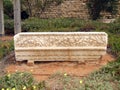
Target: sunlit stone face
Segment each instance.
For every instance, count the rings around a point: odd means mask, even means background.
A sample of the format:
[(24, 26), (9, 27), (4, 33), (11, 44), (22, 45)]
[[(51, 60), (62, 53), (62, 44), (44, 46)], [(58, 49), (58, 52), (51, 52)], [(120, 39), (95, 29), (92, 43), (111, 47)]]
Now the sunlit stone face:
[(32, 33), (26, 32), (28, 33), (20, 33), (14, 36), (15, 54), (17, 62), (18, 61), (28, 60), (35, 61), (78, 61), (83, 60), (81, 61), (88, 60), (97, 60), (103, 55), (106, 53), (107, 45), (107, 34), (103, 32), (40, 32)]

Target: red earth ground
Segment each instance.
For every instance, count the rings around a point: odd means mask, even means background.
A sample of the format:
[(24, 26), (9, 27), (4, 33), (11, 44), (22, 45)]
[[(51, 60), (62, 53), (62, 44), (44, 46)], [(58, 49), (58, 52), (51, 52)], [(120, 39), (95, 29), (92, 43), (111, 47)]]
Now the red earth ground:
[(26, 62), (22, 62), (21, 64), (9, 64), (5, 69), (8, 73), (12, 73), (18, 71), (27, 71), (32, 73), (36, 80), (44, 80), (46, 79), (53, 74), (60, 72), (61, 73), (66, 73), (70, 75), (79, 77), (83, 77), (99, 69), (105, 65), (109, 62), (115, 59), (113, 57), (108, 54), (106, 54), (102, 60), (100, 60), (99, 64), (89, 64), (91, 63), (84, 64), (80, 64), (76, 62), (42, 62), (34, 63), (36, 64), (32, 66), (28, 66)]
[(13, 38), (13, 36), (2, 36), (4, 37), (0, 37), (0, 41), (6, 41), (14, 39)]
[[(45, 80), (50, 76), (53, 74), (58, 73), (58, 72), (61, 73), (66, 73), (73, 76), (79, 77), (83, 77), (97, 70), (98, 70), (109, 62), (115, 60), (110, 54), (108, 54), (104, 55), (102, 59), (99, 60), (99, 64), (82, 63), (72, 62), (37, 62), (32, 66), (28, 66), (26, 62), (16, 63), (15, 56), (14, 57), (14, 52), (13, 52), (5, 58), (4, 63), (1, 62), (1, 67), (4, 66), (4, 72), (11, 73), (19, 71), (21, 71), (19, 72), (24, 71), (31, 72), (37, 81)], [(5, 37), (1, 39), (0, 40), (6, 41), (4, 40), (10, 40), (13, 38), (9, 36), (7, 37)]]

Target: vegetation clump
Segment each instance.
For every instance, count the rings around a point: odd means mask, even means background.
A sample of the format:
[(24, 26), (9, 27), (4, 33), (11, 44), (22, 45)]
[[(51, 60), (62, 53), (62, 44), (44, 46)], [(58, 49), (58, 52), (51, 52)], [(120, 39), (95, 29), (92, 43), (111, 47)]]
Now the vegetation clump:
[(35, 82), (35, 81), (31, 73), (25, 72), (18, 72), (11, 74), (9, 73), (4, 76), (0, 78), (0, 90), (46, 90), (44, 89), (45, 87), (45, 83), (43, 82)]
[(99, 18), (100, 18), (100, 14), (103, 10), (104, 11), (111, 13), (113, 15), (117, 14), (118, 10), (118, 6), (119, 0), (88, 0), (87, 6), (88, 4), (89, 13), (92, 19), (95, 20)]

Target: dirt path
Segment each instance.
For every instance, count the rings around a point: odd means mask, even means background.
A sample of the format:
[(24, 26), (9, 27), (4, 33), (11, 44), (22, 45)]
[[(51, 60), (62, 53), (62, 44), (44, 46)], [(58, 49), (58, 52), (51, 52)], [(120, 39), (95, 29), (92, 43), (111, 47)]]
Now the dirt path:
[(66, 73), (70, 75), (78, 77), (82, 77), (87, 75), (94, 71), (98, 70), (99, 69), (105, 65), (110, 61), (114, 60), (114, 59), (111, 55), (107, 54), (106, 54), (102, 60), (101, 60), (99, 64), (95, 65), (97, 64), (79, 64), (76, 62), (38, 62), (34, 64), (36, 65), (30, 66), (29, 66), (25, 63), (27, 62), (23, 62), (18, 64), (17, 63), (16, 65), (15, 60), (13, 56), (12, 59), (6, 60), (7, 64), (6, 62), (7, 65), (4, 70), (5, 70), (5, 72), (11, 73), (19, 71), (24, 71), (31, 72), (37, 81), (38, 80), (43, 80), (47, 79), (50, 75), (57, 73)]
[(5, 37), (0, 37), (0, 41), (6, 41), (13, 40), (13, 36), (3, 36)]

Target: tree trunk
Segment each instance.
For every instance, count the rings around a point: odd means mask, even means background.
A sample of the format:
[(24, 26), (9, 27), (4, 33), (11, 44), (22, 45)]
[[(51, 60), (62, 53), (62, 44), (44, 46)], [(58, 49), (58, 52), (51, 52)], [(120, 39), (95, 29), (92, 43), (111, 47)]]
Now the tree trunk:
[(20, 0), (14, 0), (14, 33), (16, 34), (21, 32), (21, 11)]
[(3, 7), (3, 0), (0, 0), (0, 36), (3, 36), (5, 34), (4, 29), (4, 20)]

